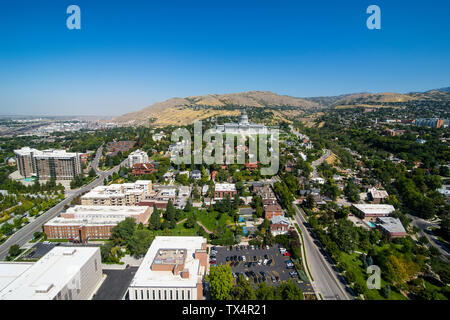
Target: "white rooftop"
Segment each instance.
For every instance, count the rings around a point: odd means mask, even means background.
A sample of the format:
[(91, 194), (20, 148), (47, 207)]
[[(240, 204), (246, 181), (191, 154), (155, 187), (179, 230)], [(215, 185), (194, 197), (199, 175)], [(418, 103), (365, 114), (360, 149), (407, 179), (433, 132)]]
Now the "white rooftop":
[[(194, 259), (194, 254), (196, 249), (202, 249), (202, 244), (207, 242), (205, 238), (197, 236), (157, 236), (152, 243), (132, 281), (129, 287), (195, 287), (203, 272), (200, 269), (200, 264), (198, 259)], [(175, 276), (171, 271), (152, 271), (151, 266), (159, 249), (183, 249), (187, 250), (187, 254), (184, 268), (189, 270), (189, 278), (182, 279), (180, 274)]]
[(0, 291), (0, 300), (52, 300), (61, 290), (65, 286), (79, 273), (81, 267), (100, 249), (97, 247), (78, 247), (74, 248), (66, 247), (55, 247), (38, 261), (22, 272), (19, 276)]
[(144, 213), (148, 208), (145, 206), (113, 206), (91, 205), (77, 205), (69, 208), (65, 212), (77, 215), (98, 215), (99, 213), (103, 215), (108, 215), (112, 216), (116, 215), (120, 216), (125, 215), (135, 215)]
[(24, 263), (14, 262), (0, 262), (0, 291), (24, 272), (33, 265), (33, 263), (23, 262)]
[(392, 205), (384, 204), (354, 204), (352, 205), (365, 214), (389, 214), (396, 210), (395, 209)]
[(227, 183), (218, 183), (216, 184), (215, 185), (215, 191), (236, 191), (236, 187), (235, 184)]

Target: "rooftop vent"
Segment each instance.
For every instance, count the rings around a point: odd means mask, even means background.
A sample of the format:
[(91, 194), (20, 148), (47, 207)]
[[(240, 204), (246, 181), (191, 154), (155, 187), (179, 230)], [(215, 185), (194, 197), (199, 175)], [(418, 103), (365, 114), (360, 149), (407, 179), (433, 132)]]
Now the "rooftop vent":
[(76, 250), (75, 248), (70, 248), (66, 249), (63, 253), (63, 255), (67, 256), (71, 255), (75, 255), (73, 254), (77, 251)]
[(51, 283), (47, 283), (49, 284), (42, 284), (38, 286), (35, 290), (36, 293), (48, 293), (50, 290), (54, 285)]

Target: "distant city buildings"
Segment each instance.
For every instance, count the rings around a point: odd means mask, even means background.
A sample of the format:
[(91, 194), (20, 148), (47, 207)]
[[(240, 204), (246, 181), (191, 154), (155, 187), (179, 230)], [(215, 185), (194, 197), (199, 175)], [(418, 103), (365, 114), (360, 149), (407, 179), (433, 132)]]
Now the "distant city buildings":
[(38, 261), (33, 263), (15, 262), (0, 262), (0, 300), (87, 300), (91, 299), (102, 280), (102, 269), (100, 251), (99, 247), (55, 247)]
[(205, 238), (201, 237), (183, 237), (157, 236), (152, 243), (132, 281), (129, 286), (128, 292), (130, 300), (203, 300), (203, 278), (206, 272), (208, 263), (207, 242)]
[(75, 178), (75, 176), (81, 173), (81, 159), (79, 153), (69, 153), (64, 150), (56, 150), (50, 149), (41, 151), (39, 150), (27, 147), (22, 148), (14, 151), (17, 161), (17, 165), (20, 175), (26, 178), (35, 177), (41, 180), (47, 180), (51, 179), (60, 180), (71, 180)]
[(447, 128), (449, 125), (450, 121), (449, 119), (431, 118), (421, 118), (414, 120), (413, 123), (418, 126), (426, 126), (436, 128), (440, 128), (442, 127)]

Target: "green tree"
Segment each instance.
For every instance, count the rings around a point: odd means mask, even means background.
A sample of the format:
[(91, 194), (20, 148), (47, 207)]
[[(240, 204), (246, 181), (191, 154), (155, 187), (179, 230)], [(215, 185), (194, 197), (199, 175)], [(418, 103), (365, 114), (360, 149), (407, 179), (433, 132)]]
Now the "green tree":
[(232, 291), (233, 297), (236, 300), (254, 300), (256, 299), (256, 295), (250, 283), (246, 280), (242, 274), (239, 274), (239, 278), (238, 285), (234, 287)]
[(210, 291), (212, 300), (225, 300), (229, 299), (231, 291), (233, 287), (233, 278), (231, 268), (229, 265), (222, 265), (218, 266), (212, 266), (209, 273), (207, 281), (209, 282)]
[(154, 205), (152, 214), (150, 218), (149, 225), (150, 230), (159, 230), (161, 226), (161, 222), (160, 213), (156, 205)]
[(18, 256), (21, 253), (20, 246), (16, 244), (13, 245), (9, 248), (8, 255), (13, 258), (14, 257)]
[(136, 230), (133, 235), (129, 242), (128, 247), (130, 250), (131, 254), (138, 258), (146, 254), (147, 251), (151, 244), (154, 239), (154, 236), (152, 232), (146, 229), (141, 229), (143, 230)]
[(130, 217), (129, 217), (124, 220), (118, 223), (112, 230), (111, 235), (111, 239), (117, 244), (128, 244), (134, 233), (135, 228), (136, 224), (134, 219)]

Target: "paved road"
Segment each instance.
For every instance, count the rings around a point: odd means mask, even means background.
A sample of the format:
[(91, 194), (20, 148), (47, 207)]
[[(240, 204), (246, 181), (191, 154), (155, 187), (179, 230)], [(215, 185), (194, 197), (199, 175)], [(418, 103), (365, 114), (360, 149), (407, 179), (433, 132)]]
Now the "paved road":
[(10, 246), (14, 244), (23, 245), (33, 238), (33, 233), (42, 230), (42, 225), (59, 214), (65, 205), (70, 205), (71, 201), (78, 196), (100, 185), (103, 185), (104, 178), (108, 176), (114, 172), (118, 172), (119, 168), (125, 164), (126, 160), (117, 166), (107, 171), (99, 171), (97, 167), (99, 158), (98, 155), (101, 154), (101, 147), (100, 147), (92, 164), (99, 177), (89, 184), (80, 188), (43, 214), (16, 232), (5, 241), (0, 247), (0, 260), (4, 260), (8, 253)]
[(312, 177), (318, 177), (317, 168), (317, 166), (319, 166), (331, 155), (331, 151), (327, 149), (325, 149), (325, 154), (322, 155), (319, 159), (315, 160), (311, 163), (311, 167), (313, 168)]
[(441, 254), (441, 256), (447, 263), (450, 257), (450, 252), (446, 250), (446, 245), (437, 239), (434, 235), (430, 234), (427, 228), (432, 227), (440, 228), (438, 224), (422, 219), (418, 217), (407, 214), (408, 218), (412, 219), (412, 225), (417, 227), (420, 230), (419, 233), (427, 238), (429, 241), (428, 247), (433, 246), (438, 249)]
[(301, 210), (294, 203), (293, 205), (296, 211), (295, 219), (302, 231), (307, 261), (310, 271), (314, 280), (313, 282), (316, 290), (321, 293), (324, 300), (352, 300), (354, 299), (350, 293), (346, 291), (345, 287), (340, 281), (336, 272), (325, 259), (319, 250), (309, 232), (303, 223), (306, 221)]

